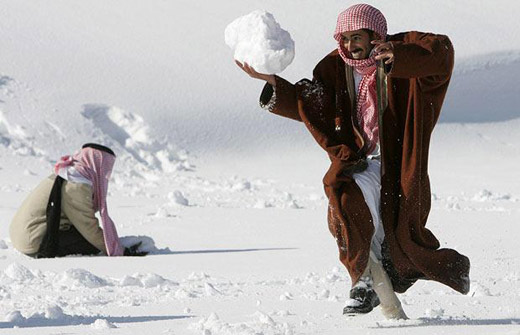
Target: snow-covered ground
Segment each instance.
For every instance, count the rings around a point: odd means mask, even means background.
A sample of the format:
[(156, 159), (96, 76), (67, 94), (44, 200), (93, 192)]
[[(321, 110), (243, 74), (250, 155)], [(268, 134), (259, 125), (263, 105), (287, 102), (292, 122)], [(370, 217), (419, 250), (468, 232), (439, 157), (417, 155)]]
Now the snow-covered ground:
[[(343, 1), (329, 1), (327, 7), (313, 0), (296, 2), (239, 0), (220, 1), (54, 0), (47, 1), (7, 0), (0, 6), (0, 330), (2, 334), (343, 334), (520, 334), (520, 226), (520, 91), (517, 84), (520, 66), (520, 43), (517, 21), (520, 5), (517, 1), (432, 1), (427, 3), (408, 0), (370, 2), (386, 14), (390, 32), (415, 29), (448, 34), (454, 42), (457, 58), (455, 73), (439, 125), (434, 134), (430, 158), (433, 201), (428, 226), (444, 244), (471, 257), (471, 293), (464, 297), (437, 283), (420, 281), (401, 297), (410, 321), (386, 322), (378, 311), (351, 320), (340, 315), (350, 284), (348, 275), (337, 259), (337, 250), (326, 224), (326, 205), (321, 182), (328, 160), (299, 123), (270, 115), (256, 106), (262, 83), (247, 78), (232, 61), (232, 53), (224, 43), (224, 28), (236, 18), (259, 8), (270, 11), (296, 42), (296, 58), (282, 75), (293, 81), (309, 75), (315, 63), (335, 46), (332, 35), (337, 14), (348, 5)], [(140, 258), (74, 257), (35, 261), (13, 250), (8, 234), (9, 222), (26, 194), (51, 171), (52, 161), (89, 141), (99, 141), (114, 148), (119, 157), (109, 190), (109, 209), (121, 236), (145, 236), (155, 241), (154, 254)]]

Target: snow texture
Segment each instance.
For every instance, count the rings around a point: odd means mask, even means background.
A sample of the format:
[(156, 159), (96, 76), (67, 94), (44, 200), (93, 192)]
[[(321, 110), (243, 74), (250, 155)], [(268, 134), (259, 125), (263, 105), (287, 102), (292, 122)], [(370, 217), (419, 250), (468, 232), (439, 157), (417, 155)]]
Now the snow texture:
[(282, 29), (272, 14), (262, 10), (256, 10), (248, 14), (240, 17), (236, 19), (227, 26), (225, 30), (225, 42), (230, 48), (234, 50), (234, 58), (240, 62), (250, 64), (257, 72), (272, 74), (282, 72), (293, 61), (295, 54), (295, 44), (288, 31)]

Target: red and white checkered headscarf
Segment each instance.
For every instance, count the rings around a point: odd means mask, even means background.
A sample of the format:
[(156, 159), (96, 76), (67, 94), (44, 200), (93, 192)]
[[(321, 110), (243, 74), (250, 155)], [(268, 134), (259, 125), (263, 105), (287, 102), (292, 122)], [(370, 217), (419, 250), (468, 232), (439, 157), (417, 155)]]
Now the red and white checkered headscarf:
[(363, 29), (368, 29), (375, 32), (378, 36), (379, 39), (385, 40), (387, 33), (387, 23), (385, 18), (379, 10), (367, 4), (358, 4), (350, 7), (340, 13), (337, 20), (337, 24), (334, 37), (337, 41), (341, 41), (341, 34), (348, 31), (353, 31)]
[(54, 168), (55, 174), (58, 175), (59, 170), (65, 167), (72, 166), (84, 177), (92, 182), (94, 212), (99, 210), (101, 218), (104, 238), (108, 256), (121, 256), (125, 253), (119, 242), (117, 231), (113, 222), (108, 214), (106, 200), (109, 180), (115, 161), (115, 156), (109, 153), (89, 147), (85, 147), (79, 152), (72, 156), (64, 156), (57, 162)]
[(379, 135), (376, 96), (376, 62), (373, 55), (366, 59), (355, 60), (348, 57), (349, 53), (344, 47), (342, 39), (342, 33), (364, 29), (368, 29), (372, 31), (377, 35), (377, 39), (385, 40), (387, 35), (387, 23), (385, 18), (379, 10), (367, 4), (358, 4), (350, 7), (339, 14), (334, 37), (338, 43), (338, 51), (345, 63), (352, 67), (363, 76), (359, 86), (357, 97), (356, 113), (358, 124), (362, 131), (365, 142), (365, 150), (368, 155), (375, 149), (376, 145), (379, 141)]

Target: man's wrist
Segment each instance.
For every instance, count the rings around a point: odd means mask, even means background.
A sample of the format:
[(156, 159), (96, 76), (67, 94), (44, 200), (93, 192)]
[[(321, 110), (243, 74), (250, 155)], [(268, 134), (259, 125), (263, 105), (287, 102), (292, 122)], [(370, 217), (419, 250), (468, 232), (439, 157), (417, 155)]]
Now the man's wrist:
[(276, 87), (276, 80), (274, 75), (269, 75), (266, 80), (268, 83), (274, 87)]

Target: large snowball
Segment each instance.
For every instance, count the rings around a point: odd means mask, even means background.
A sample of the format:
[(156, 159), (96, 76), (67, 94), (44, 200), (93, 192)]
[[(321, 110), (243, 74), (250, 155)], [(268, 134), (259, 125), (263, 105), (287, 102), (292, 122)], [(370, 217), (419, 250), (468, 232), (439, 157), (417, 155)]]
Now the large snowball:
[(225, 43), (234, 50), (234, 58), (242, 62), (246, 62), (259, 72), (271, 74), (282, 72), (294, 59), (295, 51), (294, 42), (289, 33), (281, 28), (274, 18), (272, 14), (262, 10), (257, 10), (238, 18), (228, 25), (225, 30)]

